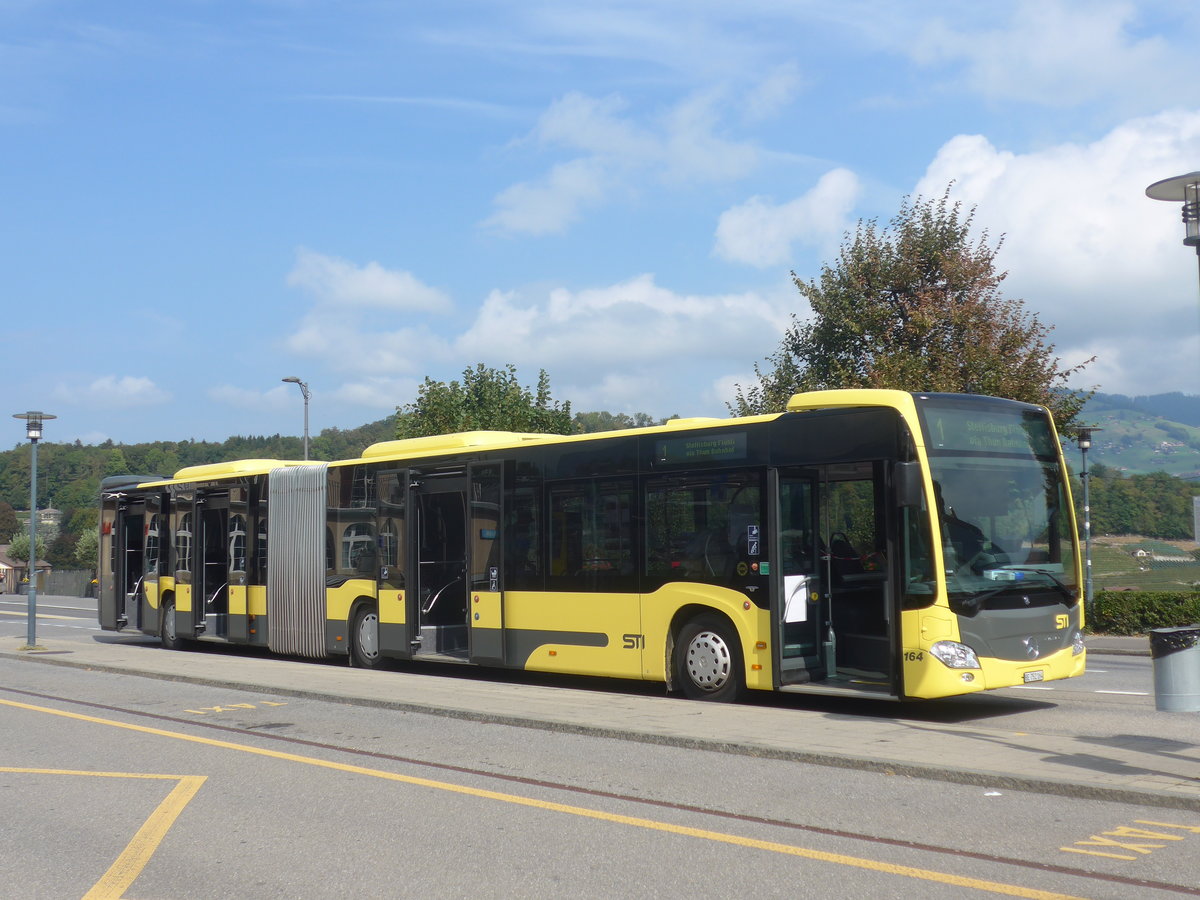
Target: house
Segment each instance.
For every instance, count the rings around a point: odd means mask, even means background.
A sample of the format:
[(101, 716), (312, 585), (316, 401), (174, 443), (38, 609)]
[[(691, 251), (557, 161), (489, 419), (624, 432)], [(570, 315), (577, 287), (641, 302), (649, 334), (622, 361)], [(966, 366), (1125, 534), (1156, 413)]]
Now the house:
[[(14, 560), (8, 555), (9, 544), (0, 544), (0, 593), (19, 593), (22, 585), (26, 580), (28, 565), (28, 560)], [(38, 590), (44, 590), (45, 574), (51, 570), (51, 565), (44, 560), (38, 559), (36, 566), (39, 575)]]

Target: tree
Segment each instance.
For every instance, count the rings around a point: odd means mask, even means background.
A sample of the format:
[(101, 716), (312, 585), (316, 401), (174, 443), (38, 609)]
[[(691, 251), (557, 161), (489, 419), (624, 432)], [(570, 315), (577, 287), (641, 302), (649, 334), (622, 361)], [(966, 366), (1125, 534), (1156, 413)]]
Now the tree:
[(595, 433), (609, 431), (648, 427), (665, 423), (668, 419), (656, 419), (643, 412), (638, 412), (631, 415), (620, 413), (615, 414), (605, 411), (581, 412), (575, 414), (573, 420), (574, 431), (578, 433)]
[[(19, 532), (12, 536), (9, 543), (8, 556), (15, 562), (30, 562), (30, 546), (28, 532)], [(37, 559), (46, 559), (46, 545), (43, 537), (39, 534), (36, 538)]]
[(75, 546), (75, 562), (85, 568), (95, 570), (98, 565), (99, 536), (96, 529), (92, 528), (81, 533)]
[(949, 201), (949, 187), (940, 199), (906, 198), (887, 228), (861, 219), (853, 235), (846, 234), (835, 266), (824, 265), (818, 280), (806, 281), (792, 272), (793, 281), (813, 310), (813, 319), (801, 323), (795, 316), (765, 372), (756, 365), (757, 384), (739, 388), (731, 410), (741, 415), (783, 410), (794, 392), (836, 388), (872, 388), (988, 394), (1049, 406), (1062, 430), (1068, 430), (1088, 396), (1066, 388), (1066, 381), (1093, 360), (1063, 370), (1047, 338), (1052, 329), (1027, 312), (1023, 301), (1003, 298), (999, 286), (1008, 273), (996, 271), (994, 262), (1003, 240), (990, 247), (987, 232), (974, 242), (970, 235), (975, 213)]
[(514, 365), (508, 364), (501, 370), (486, 367), (481, 363), (463, 370), (462, 382), (452, 381), (448, 384), (427, 377), (419, 389), (416, 402), (397, 408), (396, 437), (403, 438), (479, 430), (499, 430), (541, 433), (568, 434), (572, 429), (570, 404), (551, 400), (548, 375), (541, 369), (535, 391), (520, 385)]
[(5, 541), (20, 529), (20, 523), (12, 506), (8, 503), (4, 501), (0, 501), (0, 542)]
[(63, 530), (51, 540), (43, 557), (51, 566), (57, 569), (65, 569), (73, 566), (75, 559), (75, 552), (77, 541), (77, 536)]

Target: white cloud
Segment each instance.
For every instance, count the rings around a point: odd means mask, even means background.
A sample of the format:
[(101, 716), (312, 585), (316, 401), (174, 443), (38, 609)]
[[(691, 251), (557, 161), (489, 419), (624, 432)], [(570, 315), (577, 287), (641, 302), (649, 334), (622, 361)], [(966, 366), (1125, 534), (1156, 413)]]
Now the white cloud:
[(1095, 100), (1134, 102), (1142, 109), (1151, 97), (1156, 107), (1197, 97), (1194, 81), (1183, 74), (1194, 69), (1193, 53), (1182, 54), (1160, 36), (1140, 37), (1136, 34), (1143, 11), (1131, 2), (1066, 2), (1062, 0), (1026, 0), (1013, 6), (1005, 3), (1000, 9), (1012, 9), (1009, 20), (993, 27), (978, 25), (955, 26), (940, 18), (926, 22), (909, 46), (916, 61), (926, 63), (963, 62), (968, 87), (990, 98), (1068, 107)]
[(678, 412), (683, 415), (724, 414), (725, 395), (716, 400), (709, 386), (715, 372), (738, 370), (775, 349), (797, 297), (791, 285), (781, 282), (776, 291), (710, 295), (682, 294), (659, 285), (648, 273), (614, 285), (576, 291), (559, 287), (535, 293), (493, 291), (484, 301), (475, 322), (453, 343), (455, 359), (482, 361), (490, 365), (514, 363), (528, 384), (542, 368), (550, 374), (554, 396), (570, 400), (576, 410), (601, 409), (616, 412), (644, 411), (657, 416)]
[(283, 383), (266, 390), (253, 390), (226, 384), (210, 388), (207, 392), (209, 398), (224, 405), (240, 409), (273, 412), (288, 408), (294, 399), (299, 403), (300, 393), (294, 388)]
[(287, 278), (288, 284), (305, 290), (314, 297), (314, 305), (303, 315), (282, 342), (288, 350), (307, 359), (320, 360), (334, 371), (383, 375), (409, 374), (421, 371), (430, 359), (437, 359), (445, 350), (445, 341), (433, 334), (425, 324), (414, 319), (416, 313), (436, 314), (446, 312), (451, 305), (448, 295), (429, 287), (408, 272), (385, 269), (375, 262), (360, 266), (302, 248), (297, 255), (297, 263)]
[(486, 227), (493, 227), (501, 231), (535, 235), (561, 233), (578, 220), (583, 209), (598, 204), (604, 195), (604, 189), (609, 177), (599, 160), (583, 158), (557, 165), (545, 176), (533, 182), (522, 182), (508, 187), (495, 198), (496, 212), (483, 223)]
[(539, 298), (525, 299), (515, 293), (493, 291), (484, 301), (475, 323), (453, 343), (458, 356), (467, 360), (493, 357), (502, 344), (508, 361), (560, 368), (610, 369), (645, 364), (671, 365), (668, 361), (677, 354), (715, 359), (738, 358), (757, 353), (764, 332), (780, 333), (788, 315), (770, 300), (752, 292), (722, 295), (683, 295), (657, 285), (652, 275), (647, 274), (612, 286), (578, 291), (556, 288)]
[[(506, 187), (493, 199), (496, 210), (482, 225), (504, 232), (540, 235), (563, 232), (578, 220), (584, 209), (599, 206), (647, 181), (673, 186), (697, 182), (730, 181), (744, 177), (758, 165), (762, 152), (750, 142), (730, 140), (721, 134), (721, 117), (727, 101), (722, 91), (702, 91), (688, 96), (645, 125), (625, 116), (626, 102), (616, 95), (598, 99), (576, 92), (568, 93), (547, 107), (530, 136), (543, 149), (560, 148), (584, 154), (552, 166), (544, 176)], [(778, 102), (783, 87), (774, 87), (774, 102)]]
[(320, 303), (341, 307), (376, 308), (410, 311), (445, 311), (453, 305), (446, 294), (419, 281), (408, 271), (390, 270), (373, 261), (361, 267), (339, 258), (322, 254), (300, 247), (296, 253), (296, 264), (286, 278), (288, 285), (302, 289), (313, 295)]
[(331, 393), (328, 401), (337, 405), (359, 406), (389, 412), (415, 398), (420, 381), (410, 378), (367, 377), (359, 380), (345, 383)]
[(794, 242), (825, 243), (835, 242), (844, 231), (861, 190), (858, 178), (850, 171), (838, 168), (826, 173), (808, 193), (782, 204), (774, 204), (767, 198), (756, 196), (722, 213), (718, 221), (714, 251), (719, 257), (760, 267), (785, 264), (790, 261)]
[(804, 84), (799, 68), (793, 61), (778, 65), (747, 93), (743, 114), (748, 121), (760, 121), (774, 116), (790, 104)]
[(1067, 365), (1084, 357), (1087, 346), (1104, 344), (1095, 334), (1114, 334), (1093, 371), (1110, 373), (1103, 390), (1128, 392), (1153, 388), (1153, 372), (1158, 370), (1160, 386), (1166, 362), (1179, 366), (1164, 383), (1200, 385), (1200, 356), (1190, 355), (1196, 336), (1195, 263), (1181, 243), (1183, 234), (1178, 205), (1149, 200), (1144, 192), (1149, 183), (1195, 169), (1200, 155), (1200, 111), (1179, 111), (1130, 120), (1090, 144), (1065, 143), (1026, 153), (998, 150), (983, 136), (956, 136), (942, 147), (914, 191), (936, 197), (954, 180), (953, 197), (977, 208), (977, 225), (1006, 238), (997, 264), (1009, 272), (1005, 295), (1023, 298), (1044, 323), (1056, 326), (1055, 339)]
[(161, 388), (151, 379), (143, 376), (125, 376), (105, 375), (81, 385), (59, 384), (54, 393), (57, 400), (74, 405), (111, 409), (163, 404), (171, 399), (171, 394)]

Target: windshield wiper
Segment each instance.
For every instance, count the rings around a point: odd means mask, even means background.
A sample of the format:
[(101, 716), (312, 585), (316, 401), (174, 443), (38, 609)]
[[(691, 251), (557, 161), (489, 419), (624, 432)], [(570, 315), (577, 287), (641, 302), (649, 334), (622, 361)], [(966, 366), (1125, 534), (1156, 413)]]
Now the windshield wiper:
[(1052, 571), (1044, 569), (1032, 569), (1026, 571), (1032, 571), (1049, 579), (1069, 601), (1074, 602), (1077, 598), (1075, 594), (1069, 586)]
[[(977, 615), (985, 606), (988, 600), (1001, 594), (1012, 591), (1025, 591), (1040, 586), (1022, 580), (1007, 582), (984, 592), (963, 597), (949, 596), (950, 606), (956, 613), (970, 617)], [(1023, 569), (1026, 571), (1045, 576), (1058, 591), (1070, 602), (1075, 602), (1076, 598), (1070, 587), (1051, 571), (1040, 569)], [(962, 578), (958, 580), (962, 585)]]

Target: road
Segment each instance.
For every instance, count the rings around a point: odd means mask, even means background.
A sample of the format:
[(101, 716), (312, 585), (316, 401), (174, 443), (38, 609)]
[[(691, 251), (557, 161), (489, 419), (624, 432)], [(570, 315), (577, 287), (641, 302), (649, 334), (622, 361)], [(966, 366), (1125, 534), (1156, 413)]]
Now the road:
[[(73, 666), (35, 664), (11, 654), (0, 655), (0, 777), (7, 814), (3, 878), (22, 897), (260, 897), (529, 895), (568, 892), (581, 896), (961, 896), (965, 890), (1012, 896), (1146, 897), (1199, 896), (1200, 809), (1013, 789), (733, 752), (465, 718), (304, 696), (297, 691), (146, 678)], [(1041, 734), (1153, 735), (1199, 765), (1194, 716), (1154, 714), (1146, 658), (1095, 657), (1091, 673), (1053, 692), (1008, 691), (953, 704), (887, 708), (824, 698), (773, 697), (733, 712), (755, 723), (803, 719), (870, 737), (884, 716), (946, 744), (955, 731), (1016, 734), (1035, 725)], [(658, 716), (703, 714), (706, 705), (671, 700), (637, 684), (589, 694), (574, 684), (515, 679), (496, 687), (484, 672), (470, 678), (416, 677), (415, 684), (449, 681), (458, 693), (491, 688), (537, 707), (547, 697), (582, 697), (593, 720), (615, 705), (631, 714), (648, 707)], [(141, 656), (207, 666), (251, 683), (254, 671), (287, 672), (290, 683), (348, 677), (355, 691), (410, 683), (404, 673), (373, 673), (212, 651), (176, 655), (146, 646)], [(39, 603), (39, 635), (64, 654), (95, 643), (88, 601)], [(0, 640), (6, 650), (23, 638), (25, 622), (0, 604)]]

